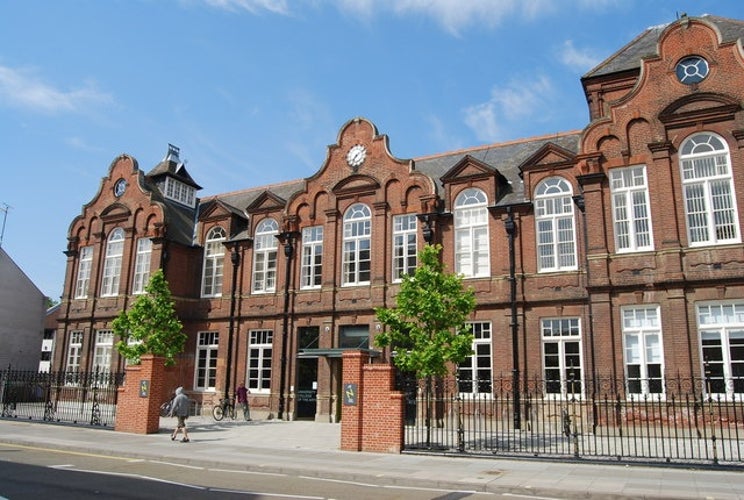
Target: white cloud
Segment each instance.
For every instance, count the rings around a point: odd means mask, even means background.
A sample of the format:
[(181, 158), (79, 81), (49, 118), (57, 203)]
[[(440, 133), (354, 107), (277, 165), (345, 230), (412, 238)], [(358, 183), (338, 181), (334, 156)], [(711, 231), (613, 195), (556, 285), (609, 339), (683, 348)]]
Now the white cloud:
[(241, 10), (245, 10), (255, 14), (261, 11), (267, 11), (272, 13), (285, 15), (289, 13), (289, 9), (287, 0), (205, 0), (206, 4), (210, 6), (232, 11)]
[(512, 81), (506, 88), (494, 87), (491, 92), (491, 96), (488, 101), (467, 107), (464, 111), (464, 122), (475, 134), (478, 140), (489, 142), (493, 142), (504, 139), (504, 130), (512, 125), (517, 126), (527, 118), (532, 117), (548, 107), (550, 97), (553, 93), (553, 85), (547, 77), (543, 76), (534, 81), (526, 82)]
[(566, 40), (563, 45), (560, 51), (560, 59), (565, 65), (576, 69), (582, 72), (590, 69), (601, 62), (600, 58), (590, 53), (587, 49), (581, 50), (574, 47), (572, 40)]
[(93, 104), (110, 102), (112, 100), (110, 96), (97, 90), (93, 84), (86, 84), (83, 88), (66, 91), (58, 89), (46, 83), (27, 70), (11, 68), (6, 66), (0, 66), (0, 103), (9, 106), (47, 113), (66, 112), (79, 112)]

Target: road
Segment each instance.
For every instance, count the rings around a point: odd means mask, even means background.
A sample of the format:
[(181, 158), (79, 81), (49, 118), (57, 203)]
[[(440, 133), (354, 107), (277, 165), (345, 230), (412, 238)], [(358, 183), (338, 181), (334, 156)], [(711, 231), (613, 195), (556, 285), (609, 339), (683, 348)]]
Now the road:
[[(411, 500), (455, 500), (467, 498), (488, 500), (506, 498), (524, 500), (547, 498), (504, 493), (500, 494), (469, 491), (417, 488), (271, 473), (249, 472), (244, 470), (210, 468), (162, 461), (98, 455), (0, 443), (0, 499), (19, 500), (45, 498), (78, 500), (93, 499), (152, 499), (177, 498), (200, 499), (254, 499), (361, 500), (365, 499), (386, 500), (400, 499)], [(185, 453), (189, 448), (184, 444)]]

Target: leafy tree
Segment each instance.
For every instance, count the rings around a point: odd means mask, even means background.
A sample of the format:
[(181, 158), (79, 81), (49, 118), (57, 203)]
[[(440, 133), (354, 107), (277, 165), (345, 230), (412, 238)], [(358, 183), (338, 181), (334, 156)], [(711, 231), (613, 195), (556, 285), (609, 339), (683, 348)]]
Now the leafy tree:
[(375, 311), (379, 321), (388, 326), (388, 330), (376, 336), (375, 343), (380, 347), (390, 346), (396, 353), (393, 363), (401, 370), (415, 373), (418, 379), (444, 376), (454, 367), (472, 354), (473, 335), (465, 323), (477, 304), (473, 289), (464, 290), (461, 276), (444, 272), (444, 267), (439, 258), (442, 245), (426, 245), (419, 254), (419, 265), (413, 275), (405, 275), (402, 280), (395, 308), (379, 308)]
[(138, 364), (143, 354), (151, 354), (165, 358), (165, 366), (175, 365), (175, 356), (183, 351), (187, 337), (182, 331), (182, 325), (175, 313), (174, 302), (167, 282), (160, 268), (152, 274), (148, 283), (145, 288), (146, 294), (140, 295), (129, 310), (122, 311), (112, 324), (115, 333), (120, 339), (115, 346), (118, 352), (130, 362)]

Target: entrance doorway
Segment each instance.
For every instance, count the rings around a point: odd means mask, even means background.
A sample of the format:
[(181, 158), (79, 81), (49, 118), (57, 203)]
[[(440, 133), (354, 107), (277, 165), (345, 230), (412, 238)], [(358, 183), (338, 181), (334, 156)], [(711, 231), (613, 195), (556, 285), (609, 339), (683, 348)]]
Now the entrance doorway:
[(297, 387), (295, 395), (296, 399), (296, 419), (314, 419), (316, 414), (317, 402), (317, 382), (318, 358), (310, 358), (308, 359), (298, 358), (298, 372)]
[[(298, 356), (297, 363), (297, 385), (295, 395), (296, 399), (295, 418), (300, 419), (315, 419), (317, 408), (318, 376), (318, 356), (304, 358)], [(301, 354), (308, 350), (317, 350), (319, 345), (319, 336), (320, 332), (318, 327), (300, 327), (298, 330), (298, 347)]]

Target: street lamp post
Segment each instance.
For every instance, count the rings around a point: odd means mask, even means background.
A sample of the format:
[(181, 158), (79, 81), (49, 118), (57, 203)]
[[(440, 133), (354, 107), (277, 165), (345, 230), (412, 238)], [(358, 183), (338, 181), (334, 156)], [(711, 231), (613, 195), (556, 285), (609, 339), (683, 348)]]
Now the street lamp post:
[(285, 393), (287, 362), (287, 349), (289, 322), (290, 289), (291, 279), (291, 262), (294, 254), (293, 241), (299, 234), (293, 231), (284, 231), (276, 236), (284, 246), (285, 264), (285, 286), (284, 297), (283, 320), (281, 358), (280, 385), (280, 391), (278, 405), (278, 420), (284, 419), (285, 406)]
[(514, 238), (516, 231), (516, 226), (511, 209), (507, 209), (508, 218), (504, 221), (505, 229), (508, 235), (509, 253), (509, 273), (511, 316), (510, 322), (512, 341), (513, 375), (513, 400), (514, 408), (513, 423), (515, 431), (521, 429), (521, 415), (520, 386), (519, 382), (520, 372), (518, 341), (517, 303), (516, 288), (515, 261), (515, 249)]
[(237, 249), (237, 245), (233, 244), (230, 249), (230, 254), (232, 266), (232, 277), (231, 296), (229, 320), (226, 365), (224, 389), (224, 398), (229, 399), (230, 384), (232, 367), (232, 359), (235, 315), (236, 301), (237, 278), (240, 260), (240, 257)]

